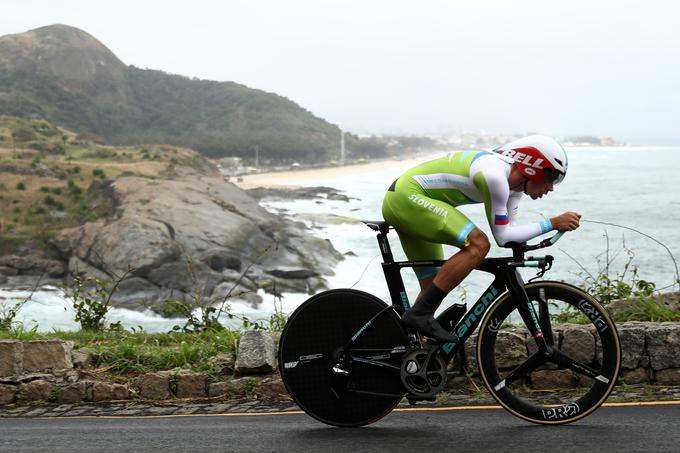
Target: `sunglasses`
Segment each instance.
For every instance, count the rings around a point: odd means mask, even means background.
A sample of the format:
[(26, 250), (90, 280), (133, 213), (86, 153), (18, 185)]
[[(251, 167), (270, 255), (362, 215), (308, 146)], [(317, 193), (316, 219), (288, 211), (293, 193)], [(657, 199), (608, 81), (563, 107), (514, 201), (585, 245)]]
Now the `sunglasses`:
[(543, 178), (545, 182), (551, 184), (556, 185), (560, 183), (564, 179), (565, 175), (564, 173), (559, 171), (555, 169), (543, 169)]

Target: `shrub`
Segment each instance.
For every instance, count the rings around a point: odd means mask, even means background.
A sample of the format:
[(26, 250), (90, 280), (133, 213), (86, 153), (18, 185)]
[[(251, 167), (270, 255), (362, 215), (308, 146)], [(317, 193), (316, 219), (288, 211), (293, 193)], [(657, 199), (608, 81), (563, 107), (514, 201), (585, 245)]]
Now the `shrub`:
[(12, 138), (17, 142), (25, 142), (37, 139), (37, 135), (33, 129), (27, 127), (21, 126), (16, 128), (12, 132)]
[(26, 186), (23, 182), (21, 182), (16, 185), (17, 190), (26, 190)]
[(122, 277), (115, 281), (111, 279), (106, 280), (102, 280), (92, 277), (85, 279), (79, 276), (75, 277), (72, 284), (64, 287), (65, 294), (72, 299), (74, 309), (76, 314), (74, 319), (80, 323), (83, 330), (90, 331), (100, 331), (104, 330), (105, 324), (105, 319), (110, 309), (110, 304), (111, 298), (120, 283), (133, 269), (129, 269)]

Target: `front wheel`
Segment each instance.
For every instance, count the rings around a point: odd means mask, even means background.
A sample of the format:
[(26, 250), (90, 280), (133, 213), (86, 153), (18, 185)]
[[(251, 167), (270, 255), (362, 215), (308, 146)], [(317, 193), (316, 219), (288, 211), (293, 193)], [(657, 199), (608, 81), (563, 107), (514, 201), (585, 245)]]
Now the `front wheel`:
[(290, 317), (282, 333), (279, 348), (279, 365), (283, 382), (294, 401), (309, 415), (327, 424), (338, 426), (359, 426), (374, 422), (386, 415), (398, 404), (405, 392), (401, 383), (399, 365), (408, 345), (407, 336), (397, 314), (378, 298), (362, 291), (350, 289), (337, 289), (315, 295), (298, 307)]
[[(542, 335), (550, 349), (546, 352), (538, 351), (537, 343), (543, 340), (531, 337), (526, 328), (512, 328), (512, 321), (521, 323), (513, 297), (509, 292), (492, 306), (481, 323), (477, 346), (477, 359), (481, 375), (490, 393), (506, 410), (523, 419), (537, 424), (561, 424), (573, 422), (590, 414), (604, 402), (616, 384), (621, 362), (620, 340), (615, 325), (604, 308), (593, 297), (576, 287), (561, 282), (539, 281), (524, 286), (537, 315)], [(555, 319), (560, 317), (550, 311), (568, 314), (572, 323), (556, 324)]]

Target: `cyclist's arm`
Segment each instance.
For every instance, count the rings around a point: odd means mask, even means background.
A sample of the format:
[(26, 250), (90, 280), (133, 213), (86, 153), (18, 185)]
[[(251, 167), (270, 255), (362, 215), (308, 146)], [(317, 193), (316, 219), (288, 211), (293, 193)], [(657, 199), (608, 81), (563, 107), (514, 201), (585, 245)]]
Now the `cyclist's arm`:
[(500, 247), (509, 242), (524, 242), (548, 232), (554, 228), (548, 219), (538, 222), (520, 225), (510, 221), (509, 206), (510, 192), (506, 172), (491, 167), (480, 171), (474, 175), (473, 180), (484, 196), (484, 202), (488, 221), (495, 240)]
[(516, 225), (518, 217), (519, 203), (523, 195), (521, 192), (511, 192), (508, 199), (507, 208), (509, 220), (509, 225), (512, 226)]

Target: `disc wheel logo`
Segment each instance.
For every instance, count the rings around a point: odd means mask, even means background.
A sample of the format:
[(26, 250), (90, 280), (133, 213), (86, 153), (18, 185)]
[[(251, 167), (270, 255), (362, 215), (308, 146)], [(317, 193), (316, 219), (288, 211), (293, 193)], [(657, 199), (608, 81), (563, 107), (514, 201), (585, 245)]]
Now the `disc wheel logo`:
[(416, 373), (418, 370), (418, 366), (416, 362), (414, 361), (409, 361), (409, 362), (406, 367), (406, 371), (411, 374)]

